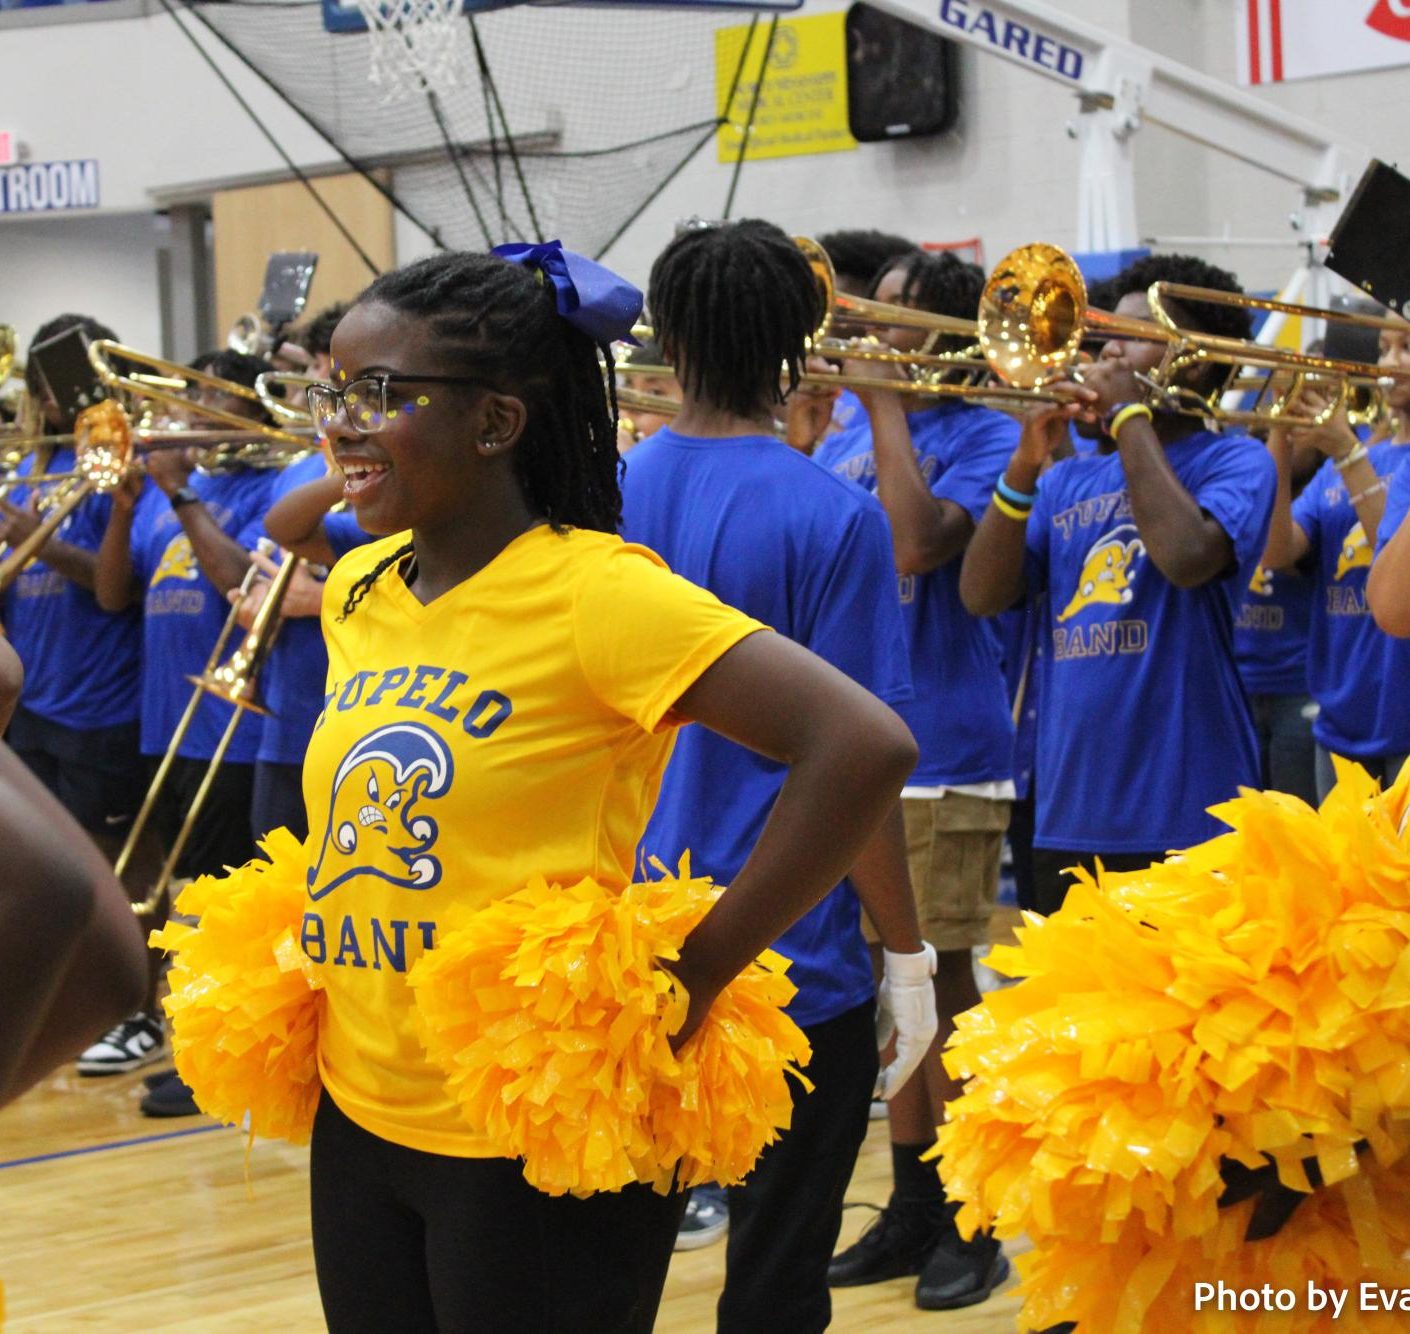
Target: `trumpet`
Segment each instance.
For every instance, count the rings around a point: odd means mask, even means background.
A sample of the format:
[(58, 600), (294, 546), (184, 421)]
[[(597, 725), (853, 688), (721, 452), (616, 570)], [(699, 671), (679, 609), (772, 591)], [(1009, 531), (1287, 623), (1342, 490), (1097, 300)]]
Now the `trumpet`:
[(200, 816), (243, 714), (251, 712), (267, 716), (268, 712), (257, 699), (257, 681), (282, 624), (281, 609), (300, 557), (286, 553), (250, 628), (227, 660), (221, 660), (236, 627), (241, 603), (253, 585), (259, 568), (251, 563), (201, 675), (186, 677), (194, 688), (114, 865), (114, 875), (123, 876), (169, 777), (174, 761), (202, 702), (208, 695), (232, 706), (230, 716), (156, 878), (141, 901), (132, 903), (133, 912), (141, 918), (155, 914), (172, 880), (177, 865)]
[[(1258, 344), (1179, 325), (1168, 303), (1216, 305), (1281, 313), (1372, 328), (1404, 330), (1400, 321), (1167, 282), (1153, 283), (1146, 295), (1154, 320), (1140, 320), (1090, 308), (1085, 283), (1075, 261), (1058, 247), (1040, 243), (1016, 249), (999, 262), (985, 286), (979, 316), (979, 335), (985, 358), (1003, 380), (1015, 386), (1041, 386), (1072, 371), (1086, 338), (1105, 337), (1166, 344), (1161, 366), (1143, 379), (1157, 408), (1238, 426), (1320, 426), (1344, 406), (1359, 416), (1384, 411), (1386, 387), (1410, 379), (1410, 372), (1389, 372), (1374, 366)], [(1221, 366), (1224, 373), (1205, 391), (1177, 382), (1186, 371)], [(1299, 396), (1309, 383), (1331, 389), (1329, 405), (1310, 412), (1300, 409)], [(1243, 393), (1254, 393), (1250, 407), (1235, 405)]]

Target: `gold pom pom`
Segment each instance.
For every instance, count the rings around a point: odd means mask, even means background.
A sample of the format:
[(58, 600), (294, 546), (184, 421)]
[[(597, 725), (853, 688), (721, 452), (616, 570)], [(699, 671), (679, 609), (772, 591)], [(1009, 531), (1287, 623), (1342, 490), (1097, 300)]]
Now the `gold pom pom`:
[[(1142, 872), (1079, 877), (1061, 910), (1046, 920), (1027, 914), (1016, 946), (995, 948), (989, 966), (1023, 980), (960, 1017), (944, 1061), (967, 1085), (938, 1134), (942, 1174), (964, 1230), (991, 1226), (1002, 1239), (1028, 1234), (1036, 1250), (1019, 1260), (1028, 1328), (1074, 1319), (1080, 1328), (1133, 1334), (1191, 1327), (1195, 1282), (1295, 1288), (1300, 1302), (1278, 1330), (1320, 1328), (1304, 1300), (1308, 1282), (1341, 1289), (1363, 1280), (1410, 1287), (1410, 1162), (1410, 855), (1400, 838), (1406, 788), (1382, 795), (1362, 769), (1341, 765), (1338, 785), (1318, 812), (1287, 795), (1248, 793), (1213, 810), (1233, 831)], [(1310, 1194), (1278, 1233), (1263, 1242), (1244, 1240), (1256, 1199), (1221, 1209), (1222, 1168), (1272, 1164), (1283, 1186)], [(1354, 1293), (1338, 1328), (1360, 1328)], [(1199, 1328), (1226, 1328), (1206, 1309)], [(1313, 1191), (1309, 1161), (1325, 1184)]]
[(301, 843), (285, 828), (271, 832), (259, 845), (267, 860), (254, 860), (222, 877), (202, 876), (186, 886), (175, 903), (180, 912), (200, 919), (195, 927), (173, 922), (150, 936), (151, 945), (173, 952), (169, 995), (163, 1004), (171, 1020), (176, 1068), (204, 1112), (230, 1124), (242, 1124), (248, 1114), (250, 1135), (304, 1142), (308, 1139), (321, 1090), (317, 1064), (317, 1035), (321, 1003), (314, 971), (298, 941), (305, 901), (307, 864)]
[(738, 1183), (792, 1115), (787, 1078), (812, 1056), (805, 1037), (782, 1010), (796, 991), (783, 975), (787, 962), (768, 952), (723, 991), (699, 1031), (677, 1057), (668, 1041), (684, 1020), (689, 996), (667, 970), (684, 939), (719, 893), (707, 879), (691, 878), (683, 861), (680, 876), (636, 884), (616, 893), (588, 879), (566, 888), (537, 879), (523, 890), (453, 922), (409, 973), (428, 1054), (446, 1073), (448, 1088), (469, 1124), (492, 1140), (501, 1155), (524, 1159), (526, 1179), (545, 1193), (583, 1195), (641, 1181), (666, 1191), (679, 1170), (681, 1184)]

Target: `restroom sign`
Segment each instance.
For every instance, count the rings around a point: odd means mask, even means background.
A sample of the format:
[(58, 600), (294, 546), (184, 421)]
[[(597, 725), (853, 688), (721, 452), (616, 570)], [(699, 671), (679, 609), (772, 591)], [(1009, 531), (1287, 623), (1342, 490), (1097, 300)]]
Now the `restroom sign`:
[(26, 214), (91, 209), (99, 207), (99, 172), (97, 159), (77, 160), (0, 165), (0, 214)]

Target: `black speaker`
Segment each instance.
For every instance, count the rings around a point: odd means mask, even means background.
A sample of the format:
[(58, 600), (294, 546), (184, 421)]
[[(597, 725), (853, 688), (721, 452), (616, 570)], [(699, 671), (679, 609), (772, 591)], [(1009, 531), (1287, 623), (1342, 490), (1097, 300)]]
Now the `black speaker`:
[(1373, 161), (1359, 182), (1347, 206), (1331, 233), (1326, 266), (1384, 305), (1403, 313), (1410, 312), (1410, 180), (1380, 161)]
[(958, 115), (957, 59), (954, 44), (937, 34), (860, 2), (851, 6), (846, 17), (849, 128), (854, 138), (862, 143), (943, 133), (953, 127)]

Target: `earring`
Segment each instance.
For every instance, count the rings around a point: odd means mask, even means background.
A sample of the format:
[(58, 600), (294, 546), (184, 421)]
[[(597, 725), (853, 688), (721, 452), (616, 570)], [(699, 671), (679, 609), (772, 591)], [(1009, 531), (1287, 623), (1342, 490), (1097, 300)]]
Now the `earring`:
[(498, 448), (499, 442), (490, 437), (486, 437), (482, 442), (483, 447), (487, 450), (494, 450)]

